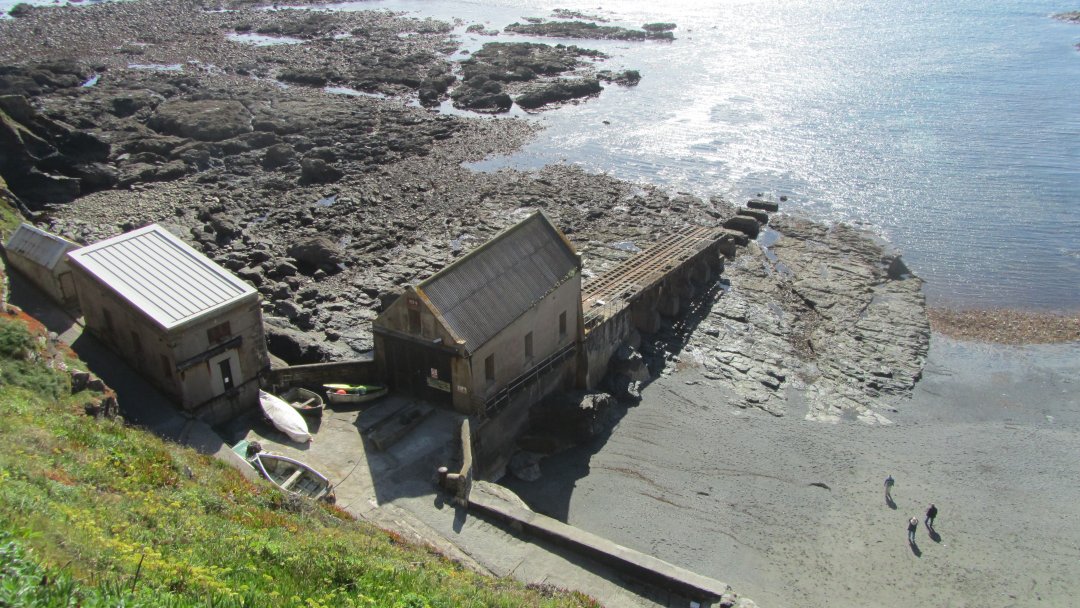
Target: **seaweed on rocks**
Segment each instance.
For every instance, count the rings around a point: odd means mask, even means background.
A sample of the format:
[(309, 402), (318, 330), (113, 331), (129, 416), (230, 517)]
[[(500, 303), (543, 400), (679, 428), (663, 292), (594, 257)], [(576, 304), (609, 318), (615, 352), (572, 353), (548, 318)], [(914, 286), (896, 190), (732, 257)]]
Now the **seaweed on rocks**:
[(542, 21), (526, 23), (514, 23), (506, 26), (505, 31), (526, 35), (563, 38), (639, 41), (644, 40), (657, 40), (670, 41), (675, 39), (670, 30), (675, 28), (673, 24), (649, 24), (649, 28), (637, 30), (616, 26), (599, 25), (596, 23), (584, 21)]

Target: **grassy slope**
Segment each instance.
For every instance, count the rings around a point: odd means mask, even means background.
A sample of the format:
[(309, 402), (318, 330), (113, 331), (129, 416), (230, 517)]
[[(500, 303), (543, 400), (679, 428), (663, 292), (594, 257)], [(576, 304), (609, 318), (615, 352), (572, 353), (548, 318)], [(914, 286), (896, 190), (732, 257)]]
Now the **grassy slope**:
[[(314, 607), (596, 606), (588, 597), (549, 589), (528, 589), (515, 582), (476, 575), (426, 548), (407, 544), (395, 535), (354, 520), (338, 508), (287, 497), (266, 483), (253, 484), (224, 464), (114, 420), (87, 418), (82, 405), (94, 396), (84, 393), (69, 396), (62, 363), (78, 365), (69, 354), (47, 355), (43, 328), (21, 315), (0, 313), (0, 466), (0, 606), (299, 606)], [(7, 230), (11, 217), (0, 200), (0, 228)]]

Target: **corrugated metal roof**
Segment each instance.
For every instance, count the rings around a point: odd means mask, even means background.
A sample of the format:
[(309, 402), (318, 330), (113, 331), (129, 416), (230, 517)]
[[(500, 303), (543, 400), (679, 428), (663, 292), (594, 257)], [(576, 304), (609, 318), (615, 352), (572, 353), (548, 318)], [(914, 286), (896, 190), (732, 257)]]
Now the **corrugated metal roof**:
[(565, 281), (579, 265), (576, 252), (542, 212), (536, 212), (417, 286), (447, 322), (454, 333), (466, 341), (466, 348), (473, 351), (515, 320), (553, 289)]
[(166, 329), (171, 329), (254, 294), (255, 289), (238, 278), (158, 225), (155, 224), (111, 238), (73, 252), (70, 256), (73, 262), (83, 268)]
[(51, 270), (55, 267), (68, 251), (78, 249), (81, 245), (23, 222), (13, 233), (5, 247), (8, 251), (15, 252), (36, 263)]

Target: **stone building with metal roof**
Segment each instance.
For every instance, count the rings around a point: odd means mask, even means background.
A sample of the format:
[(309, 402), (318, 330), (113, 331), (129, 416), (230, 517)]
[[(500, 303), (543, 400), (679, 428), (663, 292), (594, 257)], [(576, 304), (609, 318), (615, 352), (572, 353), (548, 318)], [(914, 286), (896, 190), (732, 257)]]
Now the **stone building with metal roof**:
[(488, 431), (481, 429), (480, 436), (514, 437), (527, 418), (528, 408), (551, 392), (572, 387), (576, 381), (576, 354), (581, 335), (581, 260), (571, 244), (542, 212), (536, 212), (419, 284), (410, 287), (373, 322), (376, 362), (393, 388), (448, 405), (460, 413), (479, 417)]
[(5, 246), (5, 250), (9, 264), (25, 276), (52, 299), (68, 309), (79, 305), (72, 273), (66, 253), (82, 247), (81, 245), (23, 222), (12, 234)]
[(258, 291), (155, 223), (69, 253), (85, 325), (145, 377), (178, 402), (183, 409), (212, 423), (224, 420), (256, 403), (260, 373), (270, 368)]

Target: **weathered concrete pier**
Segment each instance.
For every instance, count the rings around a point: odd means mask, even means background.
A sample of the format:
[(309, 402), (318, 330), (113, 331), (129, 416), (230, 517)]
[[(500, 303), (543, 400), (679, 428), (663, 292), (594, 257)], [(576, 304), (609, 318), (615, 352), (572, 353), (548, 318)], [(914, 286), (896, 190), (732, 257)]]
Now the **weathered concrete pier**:
[(746, 234), (721, 227), (688, 226), (664, 238), (583, 286), (582, 301), (584, 333), (581, 377), (578, 383), (589, 390), (595, 388), (606, 373), (612, 355), (634, 330), (653, 334), (660, 329), (661, 317), (678, 317), (685, 313), (693, 300), (724, 269), (724, 255), (732, 255), (737, 244), (746, 242)]

